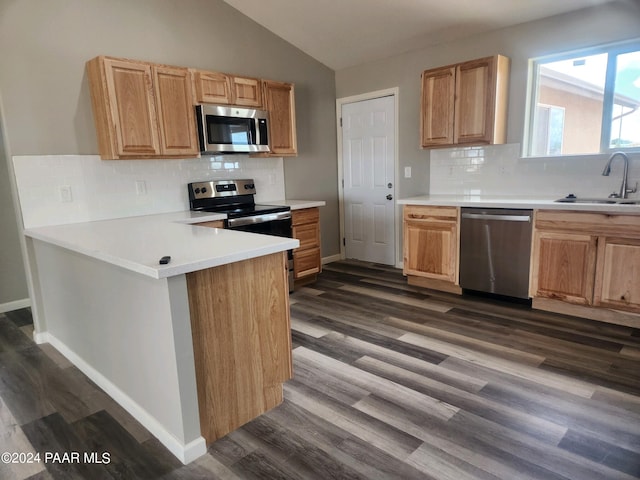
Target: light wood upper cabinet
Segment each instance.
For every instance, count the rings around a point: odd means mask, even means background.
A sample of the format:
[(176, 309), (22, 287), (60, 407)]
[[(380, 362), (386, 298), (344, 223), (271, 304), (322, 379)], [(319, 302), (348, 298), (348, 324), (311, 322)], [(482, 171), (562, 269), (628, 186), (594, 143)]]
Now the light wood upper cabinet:
[(229, 76), (223, 73), (202, 71), (192, 70), (192, 76), (194, 87), (196, 103), (228, 104), (232, 104), (232, 96), (231, 81)]
[(510, 62), (507, 57), (499, 55), (425, 71), (422, 76), (421, 129), (421, 144), (423, 148), (456, 145), (475, 145), (505, 143), (506, 139), (506, 122), (509, 68)]
[(403, 235), (404, 233), (403, 254), (404, 267), (402, 272), (406, 275), (413, 275), (448, 282), (454, 284), (458, 284), (458, 239), (459, 209), (455, 207), (434, 207), (407, 205), (404, 208)]
[(445, 67), (424, 72), (422, 79), (422, 103), (421, 130), (422, 146), (452, 145), (454, 140), (455, 77), (456, 67)]
[(157, 66), (152, 66), (154, 89), (157, 107), (161, 150), (161, 155), (196, 156), (199, 152), (192, 102), (192, 96), (190, 76), (187, 68), (180, 68)]
[(265, 103), (265, 107), (269, 114), (269, 144), (271, 151), (270, 156), (293, 156), (297, 155), (297, 145), (294, 90), (293, 84), (265, 80), (263, 83)]
[(197, 156), (199, 152), (195, 130), (195, 120), (192, 104), (191, 84), (187, 69), (157, 65), (141, 62), (100, 56), (86, 63), (100, 153), (102, 159), (141, 158), (168, 158)]
[(235, 105), (259, 108), (263, 108), (262, 87), (261, 80), (253, 78), (237, 77), (233, 77), (231, 77), (231, 82), (233, 95), (232, 102)]
[(530, 294), (534, 297), (545, 297), (575, 304), (599, 307), (605, 307), (640, 313), (640, 215), (627, 215), (587, 212), (541, 211), (536, 212), (531, 272)]
[(262, 85), (259, 79), (229, 75), (225, 73), (196, 70), (191, 70), (195, 93), (195, 103), (206, 103), (227, 105), (234, 105), (247, 107), (262, 108), (263, 106)]

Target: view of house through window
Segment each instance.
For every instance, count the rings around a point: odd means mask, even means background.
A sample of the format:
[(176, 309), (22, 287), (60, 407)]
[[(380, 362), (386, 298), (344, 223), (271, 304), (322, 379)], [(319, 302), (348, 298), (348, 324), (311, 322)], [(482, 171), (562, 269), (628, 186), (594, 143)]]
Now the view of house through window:
[(572, 55), (556, 56), (534, 62), (535, 73), (527, 154), (531, 156), (544, 156), (590, 154), (621, 149), (640, 148), (640, 43), (633, 46), (614, 46)]

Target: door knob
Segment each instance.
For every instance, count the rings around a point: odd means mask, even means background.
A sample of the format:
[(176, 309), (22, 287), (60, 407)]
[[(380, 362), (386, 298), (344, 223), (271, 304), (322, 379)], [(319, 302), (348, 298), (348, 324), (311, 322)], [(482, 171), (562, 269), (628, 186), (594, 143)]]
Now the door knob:
[(393, 186), (391, 182), (390, 181), (387, 185), (388, 188), (392, 188)]
[(392, 200), (393, 198), (394, 197), (390, 194), (389, 193), (386, 197), (387, 200)]

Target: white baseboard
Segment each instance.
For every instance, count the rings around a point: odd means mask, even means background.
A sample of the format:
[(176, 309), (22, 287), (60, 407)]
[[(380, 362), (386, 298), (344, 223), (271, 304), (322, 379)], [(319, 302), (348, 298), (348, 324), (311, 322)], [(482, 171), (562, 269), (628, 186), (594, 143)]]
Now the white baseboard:
[(341, 254), (336, 254), (334, 255), (326, 257), (323, 257), (321, 260), (322, 265), (334, 262), (339, 261), (343, 259)]
[(184, 464), (188, 463), (205, 454), (207, 450), (205, 439), (201, 436), (186, 444), (181, 443), (144, 409), (103, 375), (86, 362), (62, 342), (48, 332), (34, 334), (35, 343), (49, 343), (54, 347), (71, 362), (146, 428), (175, 456)]
[(3, 313), (24, 308), (32, 306), (29, 297), (24, 299), (18, 300), (1, 304), (0, 305), (0, 313)]

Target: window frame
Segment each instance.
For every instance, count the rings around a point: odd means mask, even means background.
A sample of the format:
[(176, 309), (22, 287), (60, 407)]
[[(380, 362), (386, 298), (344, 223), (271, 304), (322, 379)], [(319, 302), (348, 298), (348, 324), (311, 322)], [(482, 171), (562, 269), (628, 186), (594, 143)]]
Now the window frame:
[[(525, 127), (522, 152), (523, 158), (539, 158), (564, 157), (607, 154), (616, 151), (623, 151), (629, 153), (640, 152), (640, 147), (610, 147), (613, 106), (614, 108), (615, 80), (617, 65), (617, 56), (627, 53), (636, 51), (640, 52), (640, 38), (625, 41), (600, 45), (533, 58), (529, 60), (529, 77), (528, 82)], [(578, 57), (604, 54), (608, 55), (603, 98), (602, 120), (600, 134), (600, 151), (581, 154), (560, 154), (540, 156), (531, 154), (533, 142), (534, 117), (539, 97), (539, 89), (540, 67), (545, 64), (560, 61), (574, 59)]]

